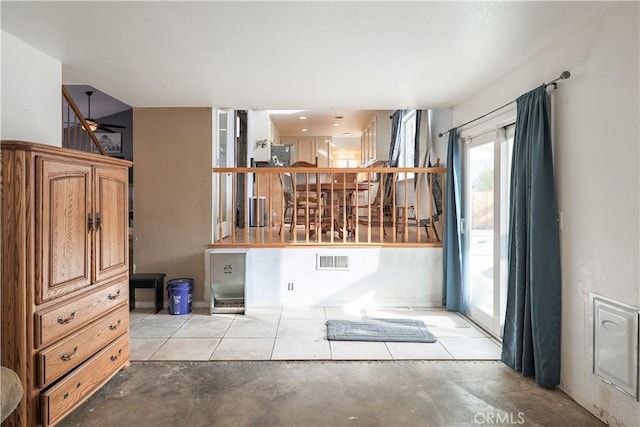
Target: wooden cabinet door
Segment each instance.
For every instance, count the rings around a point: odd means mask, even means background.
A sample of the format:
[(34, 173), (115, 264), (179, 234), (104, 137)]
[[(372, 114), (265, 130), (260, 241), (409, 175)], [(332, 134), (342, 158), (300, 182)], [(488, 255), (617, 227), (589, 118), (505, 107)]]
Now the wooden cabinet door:
[(124, 168), (96, 167), (94, 175), (94, 189), (95, 199), (94, 204), (95, 216), (94, 267), (94, 281), (98, 282), (124, 272), (128, 271), (128, 171)]
[(295, 161), (305, 161), (311, 163), (315, 163), (316, 159), (316, 152), (315, 141), (309, 139), (305, 139), (296, 141), (295, 146)]
[(88, 221), (91, 214), (92, 187), (91, 183), (92, 167), (39, 157), (36, 163), (36, 205), (36, 250), (35, 263), (36, 285), (35, 289), (36, 303), (41, 303), (89, 285), (91, 281), (91, 234)]

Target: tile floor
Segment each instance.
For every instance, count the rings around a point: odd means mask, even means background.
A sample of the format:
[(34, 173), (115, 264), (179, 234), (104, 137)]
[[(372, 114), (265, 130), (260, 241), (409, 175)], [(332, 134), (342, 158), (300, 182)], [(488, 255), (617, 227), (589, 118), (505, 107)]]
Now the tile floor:
[[(350, 312), (340, 307), (315, 307), (311, 308), (255, 308), (248, 310), (245, 315), (225, 314), (209, 315), (209, 309), (196, 309), (188, 315), (169, 315), (166, 309), (155, 315), (151, 309), (140, 308), (131, 312), (131, 360), (136, 361), (156, 360), (169, 361), (193, 361), (222, 360), (226, 361), (289, 360), (496, 360), (500, 359), (500, 345), (460, 315), (437, 309), (381, 309)], [(359, 319), (363, 318), (409, 318), (422, 320), (438, 340), (434, 343), (365, 342), (331, 341), (326, 340), (326, 319)]]

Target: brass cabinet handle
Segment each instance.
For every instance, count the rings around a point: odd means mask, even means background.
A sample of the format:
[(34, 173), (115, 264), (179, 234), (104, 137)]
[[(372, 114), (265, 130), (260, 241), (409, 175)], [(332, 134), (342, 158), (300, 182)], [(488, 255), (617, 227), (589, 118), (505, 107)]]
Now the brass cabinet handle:
[(97, 213), (95, 214), (96, 230), (101, 229), (101, 214), (99, 213)]
[(67, 324), (72, 320), (74, 319), (76, 313), (77, 312), (73, 311), (70, 314), (70, 316), (66, 318), (64, 318), (61, 316), (60, 315), (57, 319), (57, 323), (60, 324)]
[(93, 217), (91, 213), (89, 213), (88, 216), (88, 232), (92, 232), (93, 230)]
[[(63, 399), (67, 399), (69, 396), (69, 392), (65, 392), (63, 395)], [(81, 386), (81, 382), (79, 382), (76, 384), (76, 388), (80, 388)]]
[(121, 323), (121, 319), (119, 319), (115, 325), (111, 324), (110, 326), (109, 324), (109, 329), (113, 331), (114, 330), (115, 330), (119, 327)]
[(117, 355), (111, 355), (110, 357), (111, 361), (115, 361), (121, 356), (122, 350), (123, 349), (119, 349)]
[(117, 299), (120, 295), (120, 289), (118, 289), (115, 295), (111, 294), (108, 294), (108, 298), (109, 300), (113, 300)]
[(76, 356), (78, 350), (78, 346), (75, 346), (72, 352), (67, 354), (63, 354), (59, 357), (63, 361), (68, 361), (72, 359)]

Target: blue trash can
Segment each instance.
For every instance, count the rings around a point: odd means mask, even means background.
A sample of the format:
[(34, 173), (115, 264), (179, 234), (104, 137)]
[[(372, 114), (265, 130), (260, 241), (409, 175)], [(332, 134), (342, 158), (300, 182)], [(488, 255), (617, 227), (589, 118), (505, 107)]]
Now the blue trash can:
[(169, 314), (176, 315), (189, 314), (192, 310), (192, 300), (194, 280), (190, 278), (178, 278), (167, 281), (168, 302)]

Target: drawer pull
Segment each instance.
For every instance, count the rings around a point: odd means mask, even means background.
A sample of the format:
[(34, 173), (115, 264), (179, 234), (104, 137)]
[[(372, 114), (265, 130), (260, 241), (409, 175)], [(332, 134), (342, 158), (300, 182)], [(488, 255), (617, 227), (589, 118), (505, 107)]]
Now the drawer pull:
[(81, 382), (78, 382), (76, 386), (76, 388), (80, 388), (81, 386)]
[(72, 352), (68, 354), (63, 354), (59, 357), (63, 361), (69, 361), (75, 357), (77, 353), (78, 349), (78, 346), (75, 346)]
[(66, 318), (66, 319), (61, 316), (60, 315), (57, 319), (57, 323), (60, 324), (67, 324), (72, 320), (74, 319), (76, 312), (74, 311), (73, 310), (70, 314), (70, 316)]
[(110, 357), (111, 361), (116, 361), (120, 356), (122, 352), (122, 349), (119, 349), (117, 355), (111, 355)]
[(108, 294), (108, 298), (109, 300), (113, 300), (117, 299), (120, 295), (120, 290), (119, 288), (115, 294)]
[(121, 323), (121, 319), (119, 319), (115, 325), (111, 324), (110, 326), (109, 324), (109, 329), (113, 331), (114, 330), (115, 330), (119, 327)]
[(64, 399), (68, 398), (69, 394), (68, 392), (65, 392), (63, 396)]

